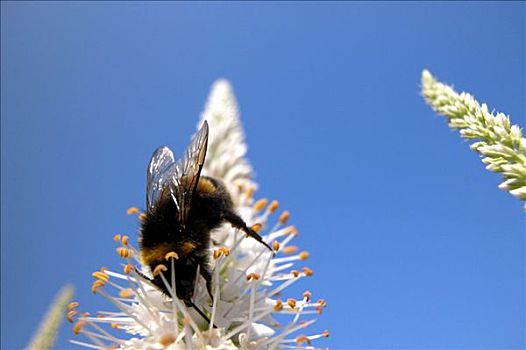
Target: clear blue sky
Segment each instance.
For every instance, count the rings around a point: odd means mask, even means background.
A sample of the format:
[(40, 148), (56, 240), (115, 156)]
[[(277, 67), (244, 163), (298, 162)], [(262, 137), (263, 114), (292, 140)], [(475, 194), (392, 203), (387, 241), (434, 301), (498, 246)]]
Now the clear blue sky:
[[(111, 236), (117, 232), (128, 232), (135, 238), (135, 222), (124, 213), (128, 205), (144, 206), (145, 167), (152, 150), (162, 143), (180, 151), (190, 139), (212, 82), (221, 76), (233, 82), (249, 144), (249, 157), (256, 170), (262, 196), (279, 199), (289, 210), (301, 234), (297, 243), (312, 253), (309, 264), (316, 274), (298, 286), (328, 300), (329, 307), (313, 330), (331, 329), (331, 338), (317, 344), (337, 349), (431, 348), (450, 349), (517, 349), (525, 347), (525, 217), (518, 200), (497, 188), (500, 176), (486, 172), (477, 155), (428, 108), (419, 94), (420, 72), (426, 67), (443, 80), (471, 93), (494, 109), (510, 114), (514, 122), (526, 126), (525, 89), (526, 6), (525, 2), (414, 3), (129, 3), (1, 2), (1, 210), (1, 349), (17, 349), (25, 345), (55, 293), (66, 281), (74, 284), (84, 310), (95, 311), (107, 305), (90, 293), (91, 271), (103, 266), (118, 266)], [(70, 324), (63, 326), (57, 348), (69, 348)]]

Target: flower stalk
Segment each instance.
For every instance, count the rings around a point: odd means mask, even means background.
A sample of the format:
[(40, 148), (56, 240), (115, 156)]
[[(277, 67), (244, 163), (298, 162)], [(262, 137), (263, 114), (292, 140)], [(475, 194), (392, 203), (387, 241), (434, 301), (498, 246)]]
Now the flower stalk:
[(66, 309), (66, 305), (70, 302), (73, 296), (73, 286), (65, 286), (60, 290), (45, 316), (33, 338), (30, 342), (26, 349), (29, 350), (41, 350), (52, 349), (54, 343), (59, 329), (64, 319), (64, 310)]
[[(480, 104), (473, 96), (466, 92), (458, 93), (449, 86), (436, 80), (429, 71), (423, 70), (421, 79), (422, 94), (429, 105), (438, 113), (446, 117), (450, 128), (459, 130), (461, 136), (468, 140), (476, 140), (469, 147), (480, 154), (487, 170), (500, 173), (505, 180), (498, 186), (522, 201), (526, 201), (526, 141), (519, 126), (511, 124), (510, 118), (502, 113), (490, 113), (486, 104)], [(523, 209), (526, 210), (526, 203)]]

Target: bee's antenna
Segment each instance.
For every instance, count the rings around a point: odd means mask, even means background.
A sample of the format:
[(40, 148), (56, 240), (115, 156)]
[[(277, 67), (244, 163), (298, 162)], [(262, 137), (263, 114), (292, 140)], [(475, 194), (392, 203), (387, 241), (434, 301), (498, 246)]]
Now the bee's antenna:
[[(196, 311), (196, 312), (200, 314), (200, 316), (204, 319), (210, 324), (211, 321), (210, 320), (199, 307), (197, 307), (193, 301), (189, 300), (188, 299), (188, 304), (193, 307)], [(213, 328), (219, 328), (214, 324), (212, 324)]]

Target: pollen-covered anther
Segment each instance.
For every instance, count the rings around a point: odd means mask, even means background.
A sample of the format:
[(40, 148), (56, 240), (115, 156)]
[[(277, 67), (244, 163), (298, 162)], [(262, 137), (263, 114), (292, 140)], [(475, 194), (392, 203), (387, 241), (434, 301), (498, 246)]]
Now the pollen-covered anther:
[(317, 302), (317, 304), (321, 307), (325, 307), (327, 306), (327, 302), (323, 299), (319, 299)]
[(245, 198), (248, 200), (252, 198), (255, 191), (255, 187), (251, 186), (249, 186), (246, 191), (245, 194)]
[(255, 202), (254, 206), (253, 204), (253, 209), (258, 212), (262, 210), (266, 205), (268, 202), (269, 201), (265, 198), (262, 198)]
[(123, 289), (119, 291), (119, 296), (122, 298), (128, 298), (134, 295), (134, 293), (132, 289), (128, 288), (127, 289)]
[(253, 272), (251, 273), (249, 273), (246, 277), (247, 281), (254, 280), (259, 280), (260, 278), (260, 274)]
[(272, 247), (274, 251), (278, 251), (280, 248), (280, 243), (277, 241), (275, 241), (272, 243)]
[(306, 251), (304, 251), (300, 253), (299, 256), (301, 260), (305, 260), (309, 258), (310, 254)]
[(268, 207), (268, 211), (271, 213), (274, 213), (277, 209), (279, 205), (279, 202), (277, 200), (273, 200)]
[(313, 275), (313, 270), (307, 267), (303, 267), (303, 271), (305, 275), (309, 277)]
[(296, 228), (292, 225), (288, 226), (284, 229), (284, 235), (293, 234), (291, 235), (297, 236), (299, 234)]
[(253, 225), (252, 224), (251, 229), (257, 233), (259, 233), (260, 232), (262, 228), (262, 224), (258, 223), (257, 223)]
[(322, 333), (323, 336), (325, 337), (329, 337), (330, 334), (328, 330), (324, 330)]
[(67, 318), (68, 322), (73, 323), (74, 319), (73, 318), (77, 313), (77, 311), (76, 310), (72, 310), (67, 313)]
[(310, 345), (311, 343), (310, 339), (306, 336), (304, 335), (300, 335), (296, 337), (296, 340), (295, 340), (298, 345), (300, 345), (304, 343), (306, 343)]
[(109, 281), (109, 276), (105, 273), (100, 271), (96, 271), (92, 273), (92, 277), (96, 278), (97, 280), (101, 280), (105, 282)]
[(81, 332), (82, 329), (85, 325), (85, 321), (76, 321), (78, 322), (74, 324), (73, 329), (74, 334), (77, 335)]
[(276, 304), (274, 305), (273, 310), (277, 312), (282, 310), (283, 308), (283, 303), (279, 298), (277, 301), (276, 299)]
[(139, 211), (139, 209), (135, 207), (131, 207), (127, 209), (127, 214), (129, 215), (133, 215), (138, 213)]
[(141, 213), (140, 215), (139, 213), (138, 219), (141, 221), (145, 221), (146, 217), (146, 214), (145, 213)]
[(290, 212), (285, 210), (279, 217), (279, 221), (282, 225), (283, 224), (287, 222), (290, 216)]
[(294, 309), (296, 307), (297, 301), (295, 299), (291, 298), (289, 298), (288, 300), (287, 298), (287, 303), (290, 307), (290, 308)]
[(295, 277), (298, 277), (300, 273), (298, 270), (291, 270), (291, 274)]
[(121, 234), (116, 234), (113, 236), (113, 240), (117, 242), (121, 240)]
[(127, 235), (123, 235), (121, 238), (121, 243), (126, 246), (127, 246), (129, 241), (129, 237)]
[(159, 342), (162, 346), (166, 347), (170, 345), (175, 342), (177, 338), (176, 337), (173, 333), (166, 333), (159, 338)]
[(152, 273), (154, 277), (155, 276), (159, 275), (162, 272), (167, 271), (167, 267), (165, 265), (161, 264), (158, 264), (154, 269)]
[(119, 324), (115, 323), (116, 322), (111, 322), (111, 328), (113, 329), (117, 329), (119, 328)]
[(121, 258), (123, 258), (127, 259), (127, 258), (131, 257), (132, 254), (130, 250), (124, 247), (118, 247), (116, 250), (118, 254)]
[(308, 302), (311, 300), (312, 292), (311, 292), (307, 290), (303, 293), (303, 297), (307, 303)]
[(130, 264), (126, 264), (123, 269), (124, 274), (126, 274), (126, 275), (130, 274), (133, 269), (133, 266)]
[(93, 294), (95, 294), (99, 288), (104, 286), (105, 284), (105, 282), (104, 281), (99, 279), (99, 280), (94, 281), (92, 284), (91, 290)]
[(285, 254), (291, 254), (295, 253), (300, 249), (296, 246), (287, 246), (283, 248), (282, 251)]
[(216, 260), (220, 258), (222, 254), (222, 252), (218, 249), (217, 249), (213, 251), (213, 259)]
[(75, 301), (71, 302), (67, 305), (67, 310), (69, 311), (73, 310), (79, 306), (79, 303)]
[(165, 260), (168, 260), (173, 259), (178, 260), (179, 258), (178, 254), (176, 252), (172, 251), (170, 252), (168, 252), (165, 256)]
[(230, 254), (230, 249), (224, 246), (220, 247), (219, 249), (222, 253), (223, 254), (226, 256), (229, 256)]

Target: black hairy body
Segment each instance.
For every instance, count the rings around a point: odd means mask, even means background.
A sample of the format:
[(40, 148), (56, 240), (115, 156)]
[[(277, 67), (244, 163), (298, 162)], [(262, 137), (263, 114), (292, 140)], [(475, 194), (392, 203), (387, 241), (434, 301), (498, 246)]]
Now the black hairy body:
[[(174, 263), (177, 298), (182, 300), (189, 306), (191, 305), (198, 265), (200, 275), (205, 279), (208, 292), (211, 297), (210, 242), (210, 232), (224, 222), (228, 222), (251, 235), (256, 235), (261, 240), (258, 234), (246, 226), (245, 222), (234, 212), (232, 200), (224, 185), (219, 181), (209, 177), (201, 176), (193, 196), (186, 224), (182, 226), (178, 219), (177, 207), (169, 195), (159, 202), (155, 211), (147, 214), (141, 226), (141, 235), (140, 244), (142, 261), (149, 266), (152, 271), (160, 264), (166, 265), (167, 270), (161, 273), (170, 284), (172, 264), (164, 259), (168, 252), (175, 252), (178, 256)], [(162, 292), (169, 296), (170, 294), (160, 275), (155, 275), (152, 281)]]
[(176, 162), (172, 151), (167, 147), (163, 146), (156, 149), (151, 158), (147, 170), (146, 202), (147, 208), (140, 230), (140, 254), (142, 263), (149, 266), (153, 275), (152, 279), (147, 278), (167, 296), (172, 297), (172, 274), (174, 275), (176, 296), (197, 311), (205, 320), (210, 321), (202, 310), (192, 301), (198, 271), (205, 280), (208, 293), (212, 300), (212, 274), (210, 266), (210, 232), (226, 221), (272, 250), (269, 245), (235, 213), (232, 199), (226, 188), (219, 180), (200, 175), (205, 159), (208, 142), (208, 124), (206, 120), (191, 142), (182, 158)]

